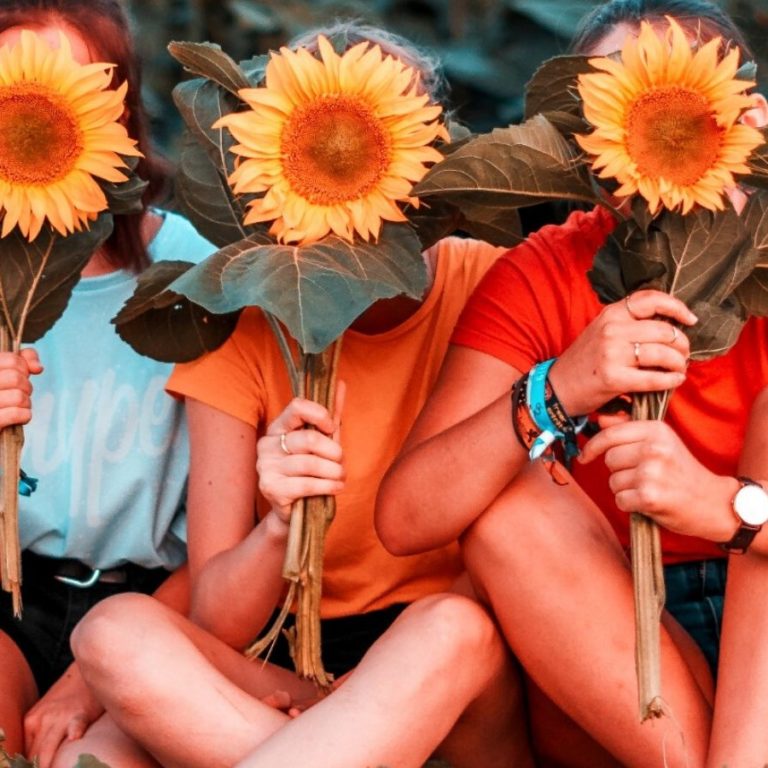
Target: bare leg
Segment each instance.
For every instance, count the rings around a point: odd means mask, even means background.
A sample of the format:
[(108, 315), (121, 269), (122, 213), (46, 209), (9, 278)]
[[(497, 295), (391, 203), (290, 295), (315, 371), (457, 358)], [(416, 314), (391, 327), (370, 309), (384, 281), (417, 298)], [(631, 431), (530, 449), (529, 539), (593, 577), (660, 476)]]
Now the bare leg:
[[(300, 765), (304, 768), (330, 768), (384, 764), (392, 768), (422, 765), (434, 748), (446, 736), (466, 705), (481, 696), (499, 667), (499, 658), (506, 652), (490, 619), (476, 603), (458, 596), (434, 596), (409, 607), (374, 646), (355, 670), (335, 692), (292, 720), (254, 698), (278, 688), (287, 689), (282, 671), (250, 663), (197, 627), (146, 598), (127, 596), (102, 602), (81, 625), (72, 639), (84, 676), (120, 726), (144, 744), (164, 766), (207, 767), (212, 764), (253, 766)], [(488, 659), (488, 664), (466, 663), (476, 659)]]
[[(474, 601), (454, 596), (438, 596), (423, 599), (407, 609), (366, 655), (355, 671), (337, 691), (276, 733), (238, 765), (242, 768), (272, 768), (278, 765), (331, 766), (385, 765), (389, 768), (421, 767), (437, 743), (449, 733), (469, 701), (474, 702), (461, 726), (443, 745), (442, 753), (457, 768), (521, 768), (532, 765), (525, 726), (522, 714), (519, 684), (503, 643), (491, 621)], [(303, 744), (300, 757), (296, 750), (296, 744)]]
[(704, 765), (712, 713), (701, 684), (695, 677), (686, 654), (664, 628), (662, 632), (662, 673), (664, 696), (672, 717), (639, 724), (634, 658), (634, 621), (631, 576), (626, 559), (607, 521), (574, 482), (564, 487), (555, 485), (541, 465), (531, 465), (494, 503), (465, 535), (464, 558), (479, 592), (486, 596), (511, 647), (528, 674), (547, 696), (625, 766), (697, 766)]
[(91, 754), (112, 768), (159, 768), (159, 764), (134, 741), (119, 729), (109, 715), (105, 714), (92, 724), (82, 739), (64, 742), (57, 752), (51, 768), (71, 768), (76, 765), (78, 759), (81, 754)]
[(5, 733), (6, 740), (2, 745), (10, 755), (24, 752), (23, 719), (25, 712), (33, 705), (37, 697), (37, 688), (31, 671), (21, 652), (8, 636), (0, 631), (0, 694), (0, 727)]
[(721, 768), (726, 765), (735, 768), (763, 768), (768, 762), (768, 644), (768, 559), (760, 555), (732, 556), (729, 560), (714, 721), (710, 752), (707, 763), (710, 768)]

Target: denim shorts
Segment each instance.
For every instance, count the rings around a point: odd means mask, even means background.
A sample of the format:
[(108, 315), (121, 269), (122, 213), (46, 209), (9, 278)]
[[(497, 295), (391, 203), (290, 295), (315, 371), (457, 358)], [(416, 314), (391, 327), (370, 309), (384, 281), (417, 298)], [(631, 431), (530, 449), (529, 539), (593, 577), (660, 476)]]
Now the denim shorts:
[(22, 557), (22, 591), (23, 611), (20, 619), (13, 616), (11, 596), (5, 592), (0, 592), (0, 630), (8, 635), (20, 649), (31, 668), (41, 696), (64, 673), (73, 660), (69, 640), (74, 627), (90, 608), (106, 597), (127, 591), (152, 593), (170, 573), (163, 568), (147, 569), (131, 564), (125, 566), (125, 580), (121, 583), (106, 583), (98, 582), (87, 588), (70, 586), (54, 578), (57, 560), (23, 552)]
[(682, 563), (665, 566), (666, 608), (688, 632), (702, 649), (715, 677), (717, 669), (727, 566), (727, 558)]

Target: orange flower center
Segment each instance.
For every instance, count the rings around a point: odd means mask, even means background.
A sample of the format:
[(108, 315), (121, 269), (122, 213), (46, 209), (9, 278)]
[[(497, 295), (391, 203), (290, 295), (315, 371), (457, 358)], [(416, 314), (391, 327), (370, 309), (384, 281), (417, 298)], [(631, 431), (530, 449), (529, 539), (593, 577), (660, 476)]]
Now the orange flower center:
[(675, 86), (671, 86), (645, 93), (632, 104), (627, 119), (627, 146), (630, 157), (634, 160), (642, 174), (651, 178), (664, 178), (681, 186), (692, 185), (717, 163), (723, 131), (718, 127), (708, 100), (700, 94)]
[(11, 184), (20, 185), (46, 185), (65, 177), (72, 169), (83, 150), (81, 131), (71, 111), (58, 95), (35, 83), (17, 83), (0, 89), (0, 177)]
[(294, 192), (313, 204), (326, 206), (358, 199), (374, 188), (389, 166), (391, 153), (389, 137), (369, 107), (358, 99), (346, 96), (325, 96), (295, 109), (286, 123), (281, 138), (284, 174)]

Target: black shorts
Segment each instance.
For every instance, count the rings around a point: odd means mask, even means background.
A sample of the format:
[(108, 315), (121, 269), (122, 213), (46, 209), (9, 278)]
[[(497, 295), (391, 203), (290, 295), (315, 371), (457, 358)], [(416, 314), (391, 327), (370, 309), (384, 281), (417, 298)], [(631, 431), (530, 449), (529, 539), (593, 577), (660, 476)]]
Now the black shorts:
[[(337, 678), (356, 667), (369, 648), (389, 627), (405, 608), (408, 604), (400, 603), (381, 609), (362, 614), (321, 620), (321, 638), (322, 658), (325, 670)], [(293, 670), (294, 666), (289, 654), (287, 641), (282, 632), (269, 656), (269, 661), (281, 667)], [(291, 614), (286, 621), (285, 628), (293, 626), (294, 618)], [(278, 613), (274, 613), (266, 629), (270, 628)]]
[(74, 627), (91, 607), (106, 597), (124, 592), (139, 592), (150, 594), (167, 578), (169, 572), (163, 568), (149, 569), (131, 564), (105, 572), (103, 581), (95, 581), (92, 586), (82, 587), (67, 585), (56, 578), (57, 574), (85, 581), (91, 570), (75, 561), (43, 557), (30, 552), (24, 552), (22, 556), (22, 591), (23, 611), (20, 619), (13, 617), (11, 595), (0, 591), (0, 630), (8, 635), (20, 649), (31, 667), (41, 696), (62, 675), (73, 660), (69, 640)]

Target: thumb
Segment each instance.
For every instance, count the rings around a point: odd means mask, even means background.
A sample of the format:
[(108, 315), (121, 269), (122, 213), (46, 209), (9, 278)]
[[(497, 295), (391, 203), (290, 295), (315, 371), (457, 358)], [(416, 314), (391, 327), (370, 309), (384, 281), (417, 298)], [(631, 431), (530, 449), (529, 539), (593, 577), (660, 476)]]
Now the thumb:
[(38, 374), (43, 371), (43, 367), (39, 359), (37, 352), (33, 348), (29, 347), (21, 350), (20, 354), (26, 363), (30, 374)]

